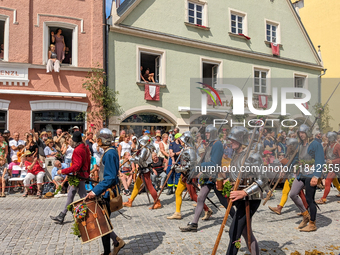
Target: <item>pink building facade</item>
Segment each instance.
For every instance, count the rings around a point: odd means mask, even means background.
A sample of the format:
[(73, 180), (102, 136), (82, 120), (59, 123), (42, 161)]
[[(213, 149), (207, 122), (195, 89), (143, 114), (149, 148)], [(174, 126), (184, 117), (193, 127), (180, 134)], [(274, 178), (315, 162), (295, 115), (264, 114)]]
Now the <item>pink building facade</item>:
[[(87, 111), (91, 105), (89, 94), (82, 86), (89, 71), (98, 65), (103, 66), (103, 0), (77, 0), (73, 1), (61, 0), (52, 3), (44, 0), (2, 0), (0, 6), (0, 131), (7, 129), (12, 132), (18, 132), (22, 134), (32, 128), (36, 130), (45, 130), (54, 132), (58, 128), (68, 131), (72, 126), (79, 126), (83, 130), (91, 127), (94, 123), (88, 123), (81, 117), (80, 113)], [(47, 73), (46, 66), (49, 59), (60, 61), (60, 71), (56, 72), (53, 68), (51, 72)], [(49, 54), (51, 44), (55, 45), (55, 54)], [(61, 30), (61, 36), (56, 33)]]

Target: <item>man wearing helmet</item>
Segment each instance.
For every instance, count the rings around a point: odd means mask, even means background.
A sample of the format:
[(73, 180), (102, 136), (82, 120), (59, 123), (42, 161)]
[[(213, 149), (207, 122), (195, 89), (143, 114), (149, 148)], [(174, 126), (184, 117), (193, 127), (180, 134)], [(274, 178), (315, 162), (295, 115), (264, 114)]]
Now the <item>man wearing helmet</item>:
[[(198, 177), (201, 185), (201, 189), (197, 199), (197, 204), (193, 221), (188, 223), (186, 227), (180, 227), (181, 232), (197, 232), (198, 223), (199, 217), (204, 207), (204, 203), (211, 189), (214, 189), (216, 194), (223, 205), (227, 208), (228, 204), (227, 198), (223, 197), (222, 192), (218, 192), (215, 186), (216, 172), (212, 173), (207, 172), (203, 173), (194, 171), (196, 175), (192, 175), (188, 178), (189, 183), (193, 179)], [(200, 163), (201, 169), (206, 168), (220, 166), (222, 159), (224, 150), (223, 145), (218, 139), (218, 133), (216, 128), (212, 125), (208, 125), (205, 131), (206, 139), (209, 143), (206, 149), (205, 155), (202, 158)], [(208, 220), (212, 214), (212, 210), (209, 209), (208, 211), (205, 211), (205, 215), (201, 220)]]
[(337, 133), (333, 132), (328, 132), (326, 136), (327, 136), (328, 140), (328, 143), (325, 150), (326, 164), (328, 164), (331, 171), (327, 174), (324, 193), (322, 198), (316, 201), (316, 203), (321, 204), (322, 204), (326, 203), (327, 199), (326, 199), (330, 191), (331, 184), (333, 181), (334, 186), (340, 191), (339, 183), (337, 179), (335, 171), (336, 171), (336, 168), (339, 169), (340, 159), (340, 144), (337, 143)]
[(72, 156), (72, 166), (68, 168), (62, 170), (58, 170), (57, 174), (60, 175), (62, 174), (65, 175), (73, 173), (80, 179), (79, 183), (77, 187), (71, 186), (69, 190), (66, 203), (63, 211), (56, 217), (50, 216), (51, 219), (55, 221), (59, 224), (63, 224), (67, 211), (67, 206), (72, 203), (77, 192), (81, 198), (85, 197), (87, 193), (85, 187), (85, 180), (82, 180), (80, 177), (89, 178), (90, 170), (90, 158), (91, 156), (89, 148), (86, 146), (82, 140), (82, 134), (78, 131), (73, 133), (72, 141), (70, 145), (75, 149)]
[[(119, 157), (115, 147), (111, 146), (113, 138), (111, 130), (104, 128), (99, 131), (97, 135), (97, 140), (98, 146), (102, 148), (105, 151), (100, 163), (99, 182), (86, 197), (90, 199), (101, 196), (101, 194), (105, 193), (103, 197), (106, 207), (108, 211), (108, 215), (112, 214), (111, 213), (110, 208), (110, 196), (108, 191), (109, 187), (116, 194), (116, 185), (119, 185), (119, 180), (118, 176), (119, 168)], [(114, 231), (102, 237), (102, 241), (104, 249), (103, 255), (107, 255), (111, 254), (110, 238), (113, 241), (114, 249), (112, 254), (114, 255), (118, 254), (119, 250), (125, 246), (125, 242), (116, 235)]]
[[(129, 158), (130, 162), (134, 163), (138, 165), (139, 174), (136, 180), (131, 196), (128, 200), (129, 201), (122, 204), (126, 207), (132, 207), (132, 204), (139, 192), (139, 190), (144, 180), (145, 185), (146, 185), (148, 190), (155, 201), (157, 201), (153, 209), (157, 209), (161, 208), (161, 204), (159, 200), (157, 200), (157, 193), (152, 184), (151, 178), (152, 166), (151, 167), (152, 161), (152, 152), (155, 151), (155, 147), (151, 144), (150, 145), (151, 140), (148, 135), (144, 135), (139, 139), (138, 143), (140, 147), (138, 151), (139, 151), (135, 157), (130, 156)], [(148, 208), (152, 210), (152, 207)]]
[[(180, 141), (184, 148), (180, 158), (180, 162), (181, 166), (176, 166), (175, 171), (176, 172), (181, 174), (175, 194), (176, 198), (176, 212), (171, 216), (167, 217), (167, 219), (182, 219), (181, 215), (182, 193), (186, 187), (192, 200), (197, 202), (197, 196), (195, 187), (191, 184), (186, 183), (188, 176), (191, 171), (194, 171), (194, 167), (196, 166), (197, 155), (196, 154), (194, 140), (192, 136), (190, 131), (186, 131), (180, 138)], [(207, 213), (210, 210), (204, 203), (204, 209)]]
[[(292, 165), (294, 166), (297, 161), (304, 162), (310, 162), (308, 167), (299, 167), (298, 170), (299, 172), (293, 183), (291, 188), (290, 197), (301, 211), (303, 218), (302, 222), (299, 224), (298, 228), (303, 232), (308, 232), (317, 230), (315, 223), (317, 210), (315, 201), (315, 196), (316, 188), (318, 181), (321, 176), (324, 163), (324, 154), (322, 145), (318, 142), (314, 140), (314, 141), (308, 144), (308, 138), (311, 132), (309, 128), (306, 124), (302, 124), (297, 132), (300, 142), (297, 157), (293, 160)], [(306, 199), (309, 207), (310, 213), (306, 209), (298, 195), (305, 186), (306, 195)], [(312, 163), (314, 158), (314, 164)]]
[[(282, 209), (287, 201), (289, 192), (290, 192), (292, 183), (288, 180), (290, 180), (294, 179), (296, 177), (295, 174), (291, 173), (293, 169), (294, 168), (291, 168), (289, 173), (287, 174), (289, 175), (282, 178), (287, 178), (284, 184), (283, 190), (282, 191), (282, 195), (280, 203), (275, 207), (268, 206), (270, 210), (274, 212), (279, 215), (281, 214)], [(296, 150), (298, 146), (298, 140), (295, 138), (289, 138), (287, 142), (286, 141), (287, 149), (287, 155), (284, 155), (288, 158), (284, 158), (281, 162), (282, 165), (285, 166), (291, 158)], [(307, 210), (308, 206), (303, 190), (301, 190), (299, 194), (300, 198), (301, 198), (305, 208), (306, 208)]]
[(248, 130), (244, 127), (238, 126), (232, 128), (231, 132), (228, 138), (230, 139), (234, 153), (230, 166), (235, 167), (236, 171), (231, 171), (230, 173), (229, 180), (233, 183), (237, 181), (238, 174), (241, 169), (243, 160), (244, 162), (244, 166), (252, 170), (248, 172), (246, 177), (244, 172), (240, 182), (239, 190), (230, 192), (230, 199), (232, 199), (233, 204), (237, 209), (232, 216), (233, 218), (229, 231), (230, 242), (228, 247), (227, 254), (237, 254), (238, 250), (234, 243), (240, 239), (241, 235), (245, 238), (247, 246), (250, 243), (252, 254), (259, 254), (259, 247), (256, 239), (251, 229), (250, 230), (251, 240), (248, 241), (247, 230), (246, 211), (246, 207), (249, 206), (250, 220), (257, 210), (261, 202), (262, 192), (267, 184), (267, 177), (262, 174), (260, 170), (263, 164), (262, 155), (257, 151), (252, 153), (245, 161), (244, 158), (246, 156), (248, 143)]

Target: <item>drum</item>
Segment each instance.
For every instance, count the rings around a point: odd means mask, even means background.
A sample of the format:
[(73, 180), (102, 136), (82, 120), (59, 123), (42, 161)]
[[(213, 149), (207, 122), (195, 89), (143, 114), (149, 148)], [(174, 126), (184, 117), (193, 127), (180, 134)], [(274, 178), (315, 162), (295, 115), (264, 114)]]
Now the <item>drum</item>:
[[(86, 243), (106, 235), (113, 231), (113, 228), (107, 210), (102, 207), (99, 203), (97, 198), (88, 200), (81, 199), (71, 203), (72, 207), (72, 211), (74, 219), (78, 226), (79, 231), (81, 236), (82, 243)], [(75, 213), (76, 208), (80, 209), (80, 212)], [(84, 213), (84, 208), (86, 208), (86, 213)]]

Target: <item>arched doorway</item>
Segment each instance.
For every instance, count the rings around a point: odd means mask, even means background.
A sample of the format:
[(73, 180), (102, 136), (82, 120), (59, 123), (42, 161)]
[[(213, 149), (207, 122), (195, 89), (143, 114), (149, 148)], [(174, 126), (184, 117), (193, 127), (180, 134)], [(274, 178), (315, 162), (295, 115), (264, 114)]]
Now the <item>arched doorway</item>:
[(136, 113), (131, 115), (123, 120), (120, 125), (120, 130), (124, 130), (128, 133), (133, 133), (137, 136), (141, 136), (142, 134), (143, 129), (145, 129), (149, 130), (152, 136), (155, 135), (155, 131), (159, 129), (163, 133), (168, 131), (173, 128), (174, 128), (175, 125), (168, 119), (160, 114), (151, 112), (139, 112), (141, 113)]

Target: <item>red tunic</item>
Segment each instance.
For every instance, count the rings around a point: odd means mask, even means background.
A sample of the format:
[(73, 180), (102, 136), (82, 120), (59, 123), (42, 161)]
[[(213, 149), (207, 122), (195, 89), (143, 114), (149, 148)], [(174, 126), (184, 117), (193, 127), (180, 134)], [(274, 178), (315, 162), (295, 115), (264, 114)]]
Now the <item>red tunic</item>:
[(76, 175), (82, 177), (89, 178), (90, 172), (90, 161), (91, 157), (89, 148), (82, 143), (83, 144), (81, 144), (75, 148), (72, 157), (72, 166), (68, 168), (66, 168), (62, 170), (62, 174), (76, 173)]
[(32, 163), (31, 162), (25, 161), (25, 166), (28, 171), (28, 173), (30, 173), (34, 175), (36, 175), (40, 172), (44, 172), (44, 169), (40, 166), (38, 160), (35, 164), (31, 170), (28, 170), (27, 166), (28, 167), (32, 165)]

